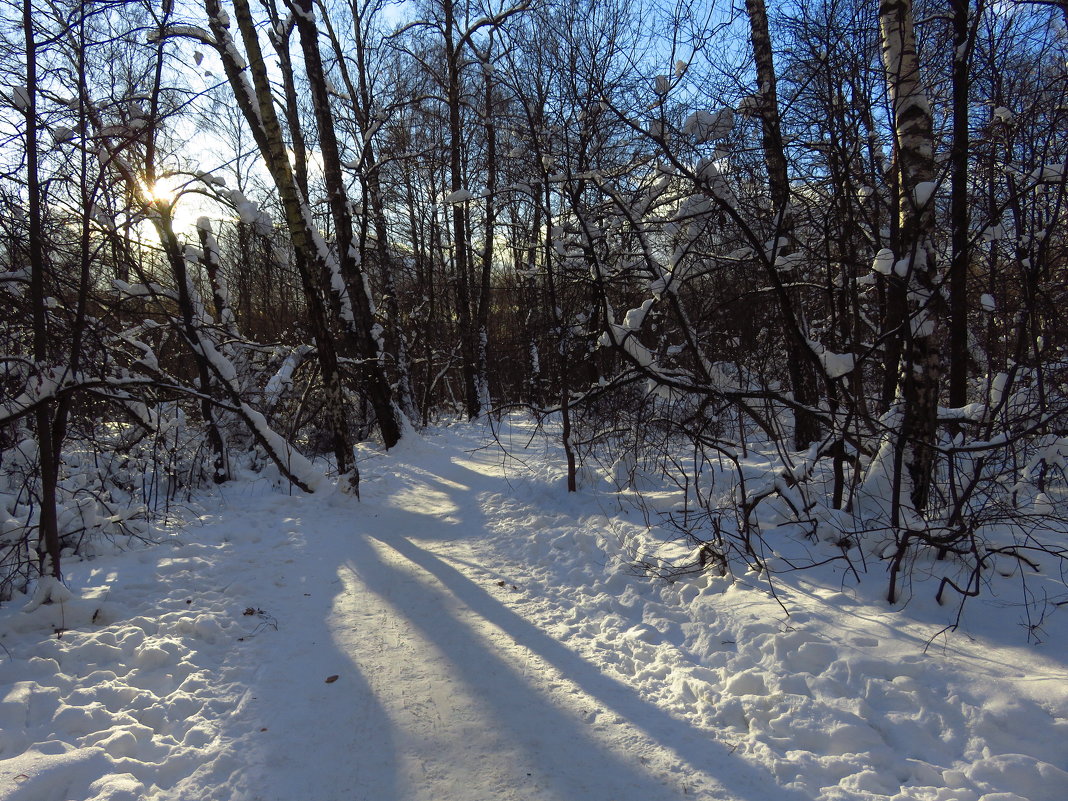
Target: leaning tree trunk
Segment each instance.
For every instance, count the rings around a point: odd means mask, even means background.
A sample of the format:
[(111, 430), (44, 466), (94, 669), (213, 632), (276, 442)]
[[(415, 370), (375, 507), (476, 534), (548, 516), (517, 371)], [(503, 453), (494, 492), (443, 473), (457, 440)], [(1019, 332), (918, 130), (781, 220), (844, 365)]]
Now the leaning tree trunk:
[[(416, 420), (419, 414), (412, 390), (409, 348), (394, 274), (398, 263), (392, 254), (380, 173), (383, 165), (376, 158), (372, 134), (379, 123), (372, 113), (374, 99), (368, 73), (371, 69), (361, 15), (357, 15), (353, 25), (354, 56), (346, 51), (335, 32), (328, 16), (324, 12), (323, 21), (326, 34), (331, 43), (336, 67), (352, 100), (352, 111), (362, 133), (363, 144), (358, 163), (358, 176), (362, 193), (364, 222), (360, 227), (359, 246), (360, 262), (363, 266), (369, 263), (368, 229), (373, 224), (375, 238), (374, 255), (379, 271), (386, 318), (383, 335), (387, 349), (394, 353), (395, 395), (402, 414), (410, 420)], [(358, 83), (354, 83), (347, 61), (354, 61)], [(362, 13), (372, 13), (366, 7)]]
[(911, 0), (881, 0), (879, 8), (883, 59), (893, 112), (897, 163), (900, 185), (900, 242), (897, 257), (903, 276), (895, 267), (893, 280), (907, 282), (909, 305), (907, 321), (896, 334), (903, 339), (904, 347), (898, 394), (902, 410), (901, 438), (902, 460), (911, 483), (910, 498), (916, 510), (923, 511), (928, 504), (934, 471), (937, 413), (942, 362), (937, 336), (941, 313), (935, 281), (937, 264), (933, 245), (935, 173), (932, 112), (921, 85)]
[(390, 448), (400, 440), (401, 433), (398, 413), (384, 369), (380, 344), (373, 334), (373, 304), (363, 272), (357, 263), (353, 237), (353, 225), (341, 167), (340, 153), (331, 112), (325, 74), (318, 45), (318, 33), (311, 0), (296, 0), (294, 17), (299, 36), (319, 134), (321, 155), (329, 205), (334, 223), (340, 269), (348, 288), (353, 320), (346, 322), (347, 333), (354, 342), (360, 361), (361, 382), (374, 410), (385, 447)]
[(195, 306), (191, 283), (183, 250), (174, 231), (170, 210), (160, 210), (156, 222), (156, 228), (161, 240), (163, 250), (171, 267), (177, 291), (178, 309), (181, 321), (181, 331), (186, 340), (196, 368), (202, 418), (206, 427), (208, 441), (214, 454), (212, 479), (217, 485), (229, 481), (231, 477), (227, 446), (214, 409), (214, 389), (212, 378), (212, 366), (202, 344), (198, 326), (200, 321)]
[[(276, 186), (284, 212), (308, 312), (308, 320), (317, 351), (324, 388), (324, 404), (339, 474), (349, 474), (354, 488), (358, 481), (346, 416), (346, 408), (335, 343), (329, 328), (327, 310), (319, 282), (324, 269), (323, 254), (319, 253), (307, 208), (293, 172), (274, 105), (273, 91), (255, 24), (247, 0), (235, 0), (233, 7), (238, 28), (249, 57), (247, 66), (241, 61), (218, 0), (205, 0), (205, 7), (214, 39), (212, 43), (219, 52), (228, 81)], [(249, 84), (246, 73), (253, 79)]]
[[(230, 480), (230, 468), (226, 443), (214, 409), (212, 371), (208, 356), (200, 345), (198, 329), (199, 317), (195, 308), (184, 254), (173, 227), (173, 209), (163, 202), (158, 202), (154, 205), (152, 217), (175, 282), (182, 333), (187, 342), (196, 369), (202, 419), (206, 428), (208, 442), (214, 455), (212, 480), (218, 485)], [(153, 84), (150, 100), (151, 105), (149, 133), (145, 143), (144, 180), (151, 187), (156, 182), (156, 139), (152, 125), (158, 118), (163, 71), (165, 42), (161, 37), (155, 43)], [(170, 7), (164, 7), (164, 25), (169, 18)], [(137, 186), (136, 178), (131, 174), (127, 180), (133, 186)]]
[[(236, 379), (236, 370), (225, 356), (217, 353), (214, 343), (204, 334), (203, 304), (188, 277), (184, 249), (174, 232), (169, 209), (156, 207), (143, 191), (144, 183), (122, 158), (109, 158), (130, 191), (130, 197), (144, 210), (153, 209), (149, 216), (160, 239), (162, 250), (177, 285), (180, 320), (174, 325), (190, 349), (198, 374), (198, 390), (213, 447), (225, 457), (225, 442), (214, 440), (218, 431), (211, 413), (212, 406), (208, 389), (218, 389), (245, 424), (254, 438), (288, 481), (302, 490), (311, 493), (315, 491), (318, 477), (311, 465), (299, 454), (290, 452), (288, 443), (268, 426), (262, 414), (245, 402)], [(103, 146), (110, 149), (106, 139), (99, 133), (104, 128), (98, 116), (91, 118)]]

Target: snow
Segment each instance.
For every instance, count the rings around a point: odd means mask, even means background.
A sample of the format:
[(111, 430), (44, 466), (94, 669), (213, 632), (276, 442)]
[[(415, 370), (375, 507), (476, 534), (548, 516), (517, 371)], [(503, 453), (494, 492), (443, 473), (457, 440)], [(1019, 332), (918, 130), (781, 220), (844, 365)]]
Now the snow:
[(639, 331), (647, 315), (653, 304), (653, 299), (646, 299), (641, 306), (630, 310), (625, 314), (622, 328), (630, 332)]
[[(776, 603), (759, 576), (691, 572), (669, 583), (634, 570), (633, 553), (667, 564), (687, 549), (662, 540), (610, 481), (592, 468), (581, 493), (565, 493), (562, 455), (521, 416), (505, 418), (496, 433), (513, 456), (505, 457), (479, 424), (407, 437), (390, 453), (361, 448), (362, 502), (344, 493), (283, 494), (262, 477), (249, 476), (190, 503), (188, 525), (161, 531), (159, 544), (65, 563), (71, 598), (27, 609), (25, 595), (0, 610), (0, 792), (2, 801), (55, 801), (372, 799), (376, 801), (712, 800), (733, 801), (1061, 801), (1068, 786), (1068, 639), (1063, 614), (1053, 613), (1041, 625), (1044, 643), (1027, 645), (1021, 610), (995, 600), (970, 600), (959, 634), (936, 636), (957, 612), (925, 600), (918, 585), (908, 606), (892, 609), (830, 569), (780, 575)], [(649, 499), (671, 509), (676, 500), (667, 492)]]
[(619, 345), (642, 367), (650, 367), (655, 365), (654, 355), (634, 336), (639, 332), (646, 317), (655, 300), (650, 298), (645, 300), (641, 306), (629, 310), (625, 315), (622, 325), (609, 323), (610, 331), (603, 333), (598, 340), (599, 344), (604, 347)]
[(761, 102), (760, 96), (756, 95), (749, 95), (742, 98), (737, 107), (736, 112), (741, 116), (745, 118), (749, 118), (759, 113)]
[(22, 86), (16, 86), (11, 89), (11, 101), (14, 107), (20, 111), (25, 112), (29, 112), (31, 105), (31, 94), (29, 88)]
[(836, 379), (846, 375), (855, 368), (855, 358), (853, 354), (841, 354), (830, 351), (823, 344), (813, 340), (808, 340), (808, 344), (816, 355), (829, 378)]
[(937, 183), (930, 181), (925, 181), (917, 184), (913, 190), (915, 205), (919, 208), (925, 207), (929, 203), (935, 192), (937, 187)]
[(1068, 162), (1063, 163), (1049, 164), (1038, 167), (1030, 174), (1030, 180), (1036, 184), (1053, 183), (1059, 183), (1063, 182)]
[(292, 376), (301, 363), (314, 349), (308, 345), (301, 345), (291, 351), (285, 358), (275, 374), (270, 378), (264, 390), (264, 396), (267, 407), (271, 407), (276, 403), (283, 392), (292, 385)]
[[(213, 47), (217, 46), (214, 37), (207, 31), (195, 25), (172, 25), (157, 31), (150, 31), (146, 38), (149, 43), (155, 43), (165, 38), (189, 38)], [(228, 27), (225, 23), (222, 27)], [(201, 61), (197, 60), (198, 66)]]
[(992, 118), (1001, 122), (1007, 125), (1012, 123), (1015, 120), (1012, 113), (1007, 107), (999, 106), (992, 111)]
[(45, 603), (58, 603), (62, 604), (70, 600), (73, 596), (69, 589), (53, 576), (44, 576), (38, 582), (34, 594), (30, 601), (24, 608), (24, 612), (32, 612)]
[(241, 191), (235, 189), (228, 192), (229, 200), (239, 215), (240, 220), (245, 224), (259, 226), (261, 230), (267, 231), (272, 228), (273, 222), (268, 214), (262, 211), (256, 203), (247, 199)]
[(308, 459), (296, 450), (280, 435), (271, 428), (263, 414), (242, 401), (241, 406), (242, 413), (250, 425), (254, 427), (257, 433), (285, 463), (287, 468), (295, 478), (301, 482), (313, 492), (317, 491), (324, 486), (325, 477)]
[(690, 114), (683, 122), (683, 131), (686, 135), (694, 137), (698, 143), (710, 142), (727, 136), (733, 128), (734, 122), (734, 111), (728, 107), (715, 112), (700, 110)]
[(895, 257), (893, 251), (888, 248), (883, 248), (879, 250), (874, 259), (871, 271), (887, 276), (891, 275), (894, 271)]

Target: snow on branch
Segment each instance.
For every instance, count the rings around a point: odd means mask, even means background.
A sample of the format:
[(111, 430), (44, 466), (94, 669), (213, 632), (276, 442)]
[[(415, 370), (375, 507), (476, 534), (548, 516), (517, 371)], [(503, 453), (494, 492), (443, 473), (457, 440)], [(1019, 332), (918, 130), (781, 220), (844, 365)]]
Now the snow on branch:
[(186, 38), (195, 40), (215, 49), (219, 47), (218, 43), (209, 31), (194, 25), (180, 24), (182, 25), (173, 25), (158, 29), (148, 34), (147, 40), (151, 45), (169, 38)]

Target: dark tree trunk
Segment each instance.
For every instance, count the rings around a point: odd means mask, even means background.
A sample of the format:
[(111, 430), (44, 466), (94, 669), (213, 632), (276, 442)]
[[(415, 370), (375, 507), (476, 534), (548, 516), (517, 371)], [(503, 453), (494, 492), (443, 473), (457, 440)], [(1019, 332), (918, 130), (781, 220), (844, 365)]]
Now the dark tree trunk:
[[(476, 379), (477, 353), (472, 315), (470, 258), (466, 215), (467, 201), (452, 203), (452, 216), (454, 279), (456, 283), (459, 331), (462, 361), (462, 371), (466, 412), (471, 420), (481, 413)], [(461, 47), (455, 40), (455, 10), (453, 0), (443, 0), (445, 45), (447, 65), (446, 86), (449, 126), (449, 164), (450, 192), (455, 193), (462, 189), (462, 167), (461, 156), (463, 137), (461, 114), (461, 92), (460, 71)]]
[[(791, 241), (793, 234), (793, 223), (789, 208), (790, 192), (786, 159), (777, 100), (777, 77), (775, 72), (765, 0), (746, 0), (759, 92), (763, 150), (772, 202), (778, 222), (773, 236)], [(806, 341), (802, 318), (792, 310), (783, 308), (783, 341), (794, 400), (806, 407), (815, 407), (819, 400), (817, 378), (810, 349)], [(795, 412), (794, 447), (802, 450), (820, 438), (820, 426), (817, 416), (798, 408)], [(779, 297), (781, 305), (793, 302), (795, 307), (799, 305), (795, 293)]]
[[(30, 288), (33, 319), (33, 354), (38, 380), (44, 381), (43, 371), (49, 370), (49, 329), (47, 316), (45, 278), (46, 266), (43, 239), (43, 225), (37, 132), (37, 45), (35, 39), (32, 2), (23, 0), (23, 19), (27, 73), (25, 119), (29, 259), (31, 272)], [(34, 415), (40, 470), (40, 497), (38, 549), (40, 575), (61, 579), (61, 555), (56, 506), (56, 493), (58, 481), (58, 453), (60, 444), (54, 440), (53, 420), (54, 402), (40, 403)]]
[[(293, 173), (274, 106), (273, 94), (256, 28), (247, 0), (236, 0), (233, 4), (237, 25), (249, 58), (248, 66), (238, 63), (228, 28), (220, 23), (221, 8), (217, 0), (204, 0), (211, 29), (216, 39), (226, 75), (279, 193), (307, 306), (308, 320), (317, 351), (324, 388), (324, 403), (328, 428), (332, 433), (335, 456), (339, 473), (352, 475), (354, 487), (358, 478), (355, 471), (336, 347), (328, 325), (327, 309), (319, 283), (325, 268), (322, 255), (318, 253), (305, 201)], [(248, 83), (246, 73), (251, 74), (252, 84)]]
[(329, 205), (334, 224), (340, 268), (347, 285), (353, 317), (346, 327), (360, 357), (361, 384), (371, 403), (386, 447), (391, 448), (401, 439), (400, 425), (389, 384), (384, 372), (379, 345), (372, 333), (374, 323), (372, 301), (360, 266), (356, 263), (352, 220), (342, 172), (340, 154), (329, 104), (325, 73), (318, 46), (318, 33), (311, 0), (296, 0), (295, 20), (301, 43), (319, 134), (320, 146)]

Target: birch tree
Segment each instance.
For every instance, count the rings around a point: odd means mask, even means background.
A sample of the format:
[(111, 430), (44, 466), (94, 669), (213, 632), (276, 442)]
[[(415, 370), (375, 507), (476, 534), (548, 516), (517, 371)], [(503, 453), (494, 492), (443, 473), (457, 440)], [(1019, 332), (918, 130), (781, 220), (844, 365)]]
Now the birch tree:
[(898, 321), (899, 328), (894, 335), (905, 344), (898, 388), (901, 418), (898, 452), (908, 476), (910, 501), (917, 510), (924, 511), (930, 496), (935, 464), (935, 442), (940, 382), (942, 374), (942, 355), (938, 337), (942, 313), (939, 295), (936, 250), (934, 246), (935, 214), (935, 170), (932, 110), (923, 89), (914, 28), (912, 0), (880, 0), (879, 11), (883, 59), (893, 118), (896, 163), (899, 178), (900, 234), (891, 281), (895, 292), (907, 298), (907, 315)]

